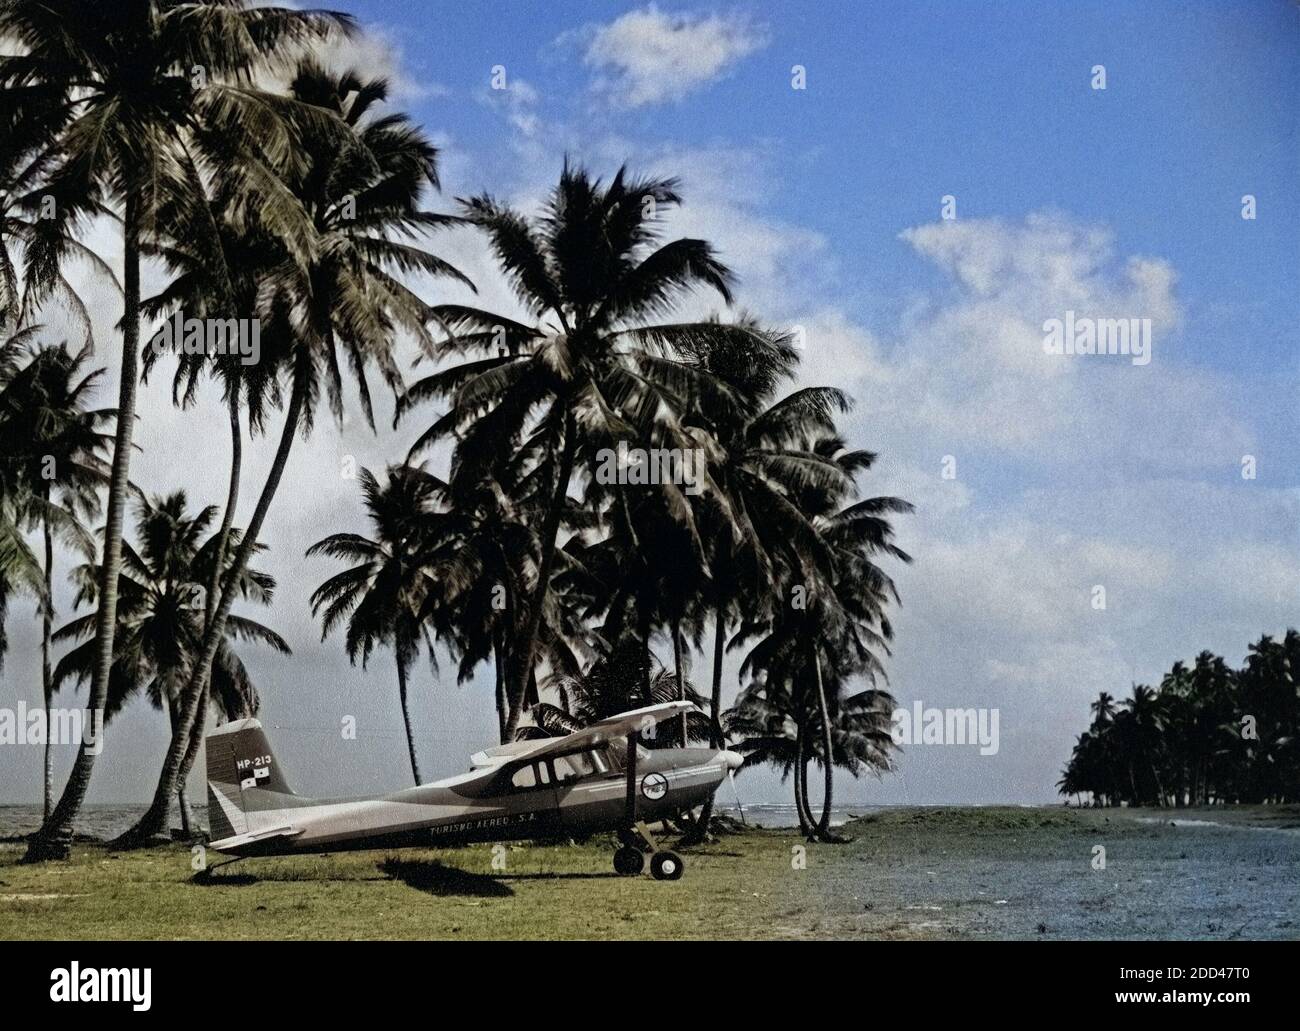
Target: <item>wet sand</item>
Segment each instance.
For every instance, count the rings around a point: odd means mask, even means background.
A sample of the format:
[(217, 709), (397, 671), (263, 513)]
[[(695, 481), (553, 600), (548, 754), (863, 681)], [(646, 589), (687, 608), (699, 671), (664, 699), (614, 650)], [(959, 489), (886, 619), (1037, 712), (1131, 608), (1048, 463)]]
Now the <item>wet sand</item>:
[[(824, 864), (814, 896), (823, 904), (810, 907), (823, 918), (820, 932), (835, 937), (913, 937), (1027, 939), (1300, 939), (1300, 806), (1186, 810), (916, 809), (877, 813), (844, 828), (857, 837), (841, 863)], [(1104, 870), (1098, 864), (1104, 847)]]

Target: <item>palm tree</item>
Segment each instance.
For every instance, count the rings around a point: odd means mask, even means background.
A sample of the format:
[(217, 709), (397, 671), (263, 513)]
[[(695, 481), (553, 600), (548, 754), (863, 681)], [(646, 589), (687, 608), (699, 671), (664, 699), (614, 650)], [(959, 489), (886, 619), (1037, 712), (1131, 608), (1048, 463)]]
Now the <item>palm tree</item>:
[(683, 359), (686, 345), (702, 336), (742, 332), (716, 323), (654, 324), (696, 287), (713, 288), (729, 303), (731, 275), (704, 240), (684, 238), (661, 244), (661, 215), (681, 202), (674, 179), (635, 179), (622, 168), (607, 185), (567, 162), (541, 215), (532, 219), (484, 195), (462, 201), (464, 216), (488, 236), (499, 266), (530, 321), (524, 322), (475, 307), (441, 304), (431, 312), (448, 333), (438, 355), (475, 355), (471, 361), (436, 373), (412, 386), (398, 413), (428, 399), (450, 397), (450, 411), (430, 426), (412, 449), (415, 454), (444, 437), (457, 436), (450, 480), (453, 488), (480, 480), (524, 454), (529, 457), (528, 496), (520, 502), (540, 514), (538, 570), (530, 599), (522, 600), (518, 633), (510, 645), (507, 736), (512, 736), (523, 712), (556, 563), (558, 539), (574, 468), (594, 466), (594, 449), (625, 440), (659, 439), (681, 448), (699, 446), (675, 419), (693, 393), (717, 394), (708, 376)]
[[(82, 374), (91, 352), (89, 344), (73, 355), (63, 346), (32, 349), (30, 362), (0, 385), (0, 453), (13, 476), (22, 483), (26, 498), (22, 513), (27, 524), (41, 527), (44, 547), (43, 600), (40, 606), (42, 618), (42, 681), (45, 712), (53, 707), (52, 648), (54, 552), (55, 535), (87, 557), (94, 557), (94, 541), (82, 522), (98, 514), (100, 507), (98, 491), (108, 480), (105, 456), (112, 439), (100, 430), (113, 417), (109, 410), (88, 410), (85, 401), (96, 388), (102, 369)], [(44, 816), (48, 817), (52, 806), (53, 780), (51, 743), (47, 734), (44, 758)]]
[(375, 534), (374, 539), (351, 533), (332, 534), (309, 547), (307, 556), (322, 554), (357, 564), (330, 578), (311, 595), (313, 615), (322, 615), (322, 640), (346, 618), (347, 622), (346, 645), (349, 659), (355, 663), (359, 653), (363, 669), (376, 646), (391, 645), (395, 655), (399, 696), (413, 778), (417, 787), (421, 782), (408, 705), (408, 676), (424, 635), (422, 614), (430, 589), (430, 578), (421, 563), (426, 516), (431, 513), (437, 482), (425, 475), (422, 467), (389, 466), (387, 484), (381, 484), (369, 470), (363, 469), (360, 476), (365, 506)]
[(1116, 713), (1115, 699), (1107, 692), (1101, 691), (1097, 700), (1091, 704), (1090, 709), (1094, 718), (1094, 725), (1098, 727), (1104, 727), (1112, 721)]
[[(19, 43), (21, 54), (0, 57), (0, 89), (12, 91), (26, 109), (56, 111), (25, 198), (32, 209), (51, 204), (54, 218), (38, 219), (25, 248), (28, 289), (51, 289), (64, 259), (72, 253), (73, 229), (113, 199), (122, 206), (124, 305), (117, 426), (113, 452), (95, 639), (96, 657), (88, 705), (103, 708), (112, 663), (123, 527), (135, 418), (140, 322), (140, 254), (165, 198), (198, 180), (197, 163), (244, 158), (247, 177), (272, 192), (275, 184), (265, 165), (282, 163), (291, 153), (292, 138), (277, 99), (251, 85), (255, 75), (289, 47), (352, 24), (344, 15), (252, 6), (243, 0), (127, 0), (123, 3), (86, 5), (78, 0), (11, 0), (0, 8), (0, 34)], [(28, 860), (66, 856), (72, 823), (88, 786), (96, 754), (83, 746), (56, 810), (29, 843)]]
[(849, 451), (834, 434), (819, 434), (780, 459), (801, 470), (785, 502), (804, 519), (807, 528), (782, 560), (778, 603), (767, 616), (748, 621), (739, 636), (760, 638), (742, 665), (742, 672), (762, 672), (768, 681), (798, 696), (803, 692), (820, 719), (820, 743), (802, 742), (814, 758), (819, 745), (825, 781), (822, 813), (817, 822), (817, 836), (833, 841), (829, 827), (833, 792), (834, 716), (838, 693), (851, 677), (862, 677), (872, 684), (885, 673), (879, 656), (887, 651), (893, 629), (885, 610), (899, 599), (893, 582), (875, 562), (881, 554), (909, 563), (910, 557), (893, 543), (889, 514), (911, 512), (909, 503), (893, 497), (871, 498), (840, 507), (856, 493), (855, 476), (871, 467), (876, 456), (868, 451)]
[[(1297, 685), (1300, 677), (1300, 634), (1290, 628), (1280, 642), (1267, 635), (1249, 646), (1245, 667), (1238, 674), (1239, 710), (1228, 728), (1238, 771), (1236, 777), (1240, 800), (1252, 803), (1294, 801), (1300, 793), (1300, 690)], [(1253, 717), (1253, 736), (1244, 735), (1240, 721), (1243, 713)]]
[[(694, 362), (728, 387), (731, 393), (691, 414), (693, 419), (708, 428), (722, 455), (713, 468), (713, 479), (727, 503), (725, 511), (710, 507), (702, 513), (702, 532), (708, 553), (707, 588), (700, 597), (713, 609), (712, 686), (709, 709), (715, 728), (713, 745), (721, 747), (721, 698), (723, 658), (727, 647), (727, 626), (739, 622), (743, 613), (752, 621), (771, 611), (771, 604), (755, 609), (755, 598), (773, 598), (778, 560), (797, 561), (797, 542), (811, 543), (811, 527), (789, 500), (808, 467), (801, 449), (802, 441), (818, 431), (833, 432), (833, 413), (846, 410), (849, 400), (835, 388), (808, 387), (773, 402), (777, 389), (794, 371), (799, 357), (789, 333), (761, 327), (752, 316), (742, 315), (738, 322), (750, 338), (710, 336), (700, 339), (693, 348)], [(708, 826), (711, 802), (700, 820), (701, 831)]]
[[(662, 666), (649, 671), (648, 699), (643, 698), (640, 679), (645, 653), (639, 641), (628, 637), (608, 655), (598, 659), (584, 672), (556, 677), (554, 686), (562, 703), (558, 708), (572, 723), (574, 729), (645, 704), (658, 704), (685, 699), (696, 705), (697, 710), (686, 714), (687, 739), (706, 740), (710, 733), (709, 721), (698, 708), (704, 704), (704, 698), (689, 681)], [(653, 738), (646, 742), (653, 747), (681, 746), (685, 743), (668, 728), (657, 728)], [(535, 721), (545, 724), (545, 702), (539, 718), (535, 709)]]
[[(776, 766), (783, 782), (794, 773), (794, 796), (802, 833), (815, 837), (818, 833), (818, 819), (813, 815), (808, 799), (806, 765), (819, 746), (820, 716), (796, 694), (775, 686), (770, 679), (760, 678), (740, 693), (734, 706), (726, 714), (726, 734), (737, 742), (734, 747), (746, 756), (745, 768), (764, 764)], [(887, 692), (871, 689), (845, 698), (834, 696), (837, 702), (832, 717), (833, 763), (856, 777), (866, 770), (879, 775), (893, 768), (891, 726), (891, 714), (896, 702)]]
[[(1140, 798), (1152, 799), (1158, 804), (1164, 804), (1165, 794), (1157, 766), (1163, 747), (1164, 718), (1156, 691), (1146, 685), (1134, 685), (1132, 696), (1123, 703), (1122, 714), (1127, 717), (1127, 733), (1132, 743), (1128, 751), (1132, 763), (1141, 755), (1144, 759), (1144, 765), (1151, 775), (1150, 792), (1140, 792), (1134, 783), (1134, 793)], [(1130, 776), (1134, 777), (1133, 765), (1130, 765)]]
[[(530, 589), (537, 565), (536, 538), (516, 500), (519, 489), (509, 468), (500, 473), (506, 481), (484, 480), (457, 494), (447, 484), (427, 474), (438, 508), (424, 517), (422, 564), (431, 585), (420, 615), (458, 660), (458, 682), (469, 682), (478, 663), (492, 660), (495, 678), (494, 693), (500, 742), (506, 743), (507, 705), (505, 694), (508, 642), (518, 634), (519, 601)], [(571, 627), (565, 626), (560, 605), (552, 605), (541, 634), (548, 659), (555, 669), (577, 668), (574, 650), (583, 650)]]
[[(106, 723), (112, 720), (131, 697), (143, 690), (153, 707), (166, 710), (173, 727), (178, 717), (179, 693), (203, 639), (205, 620), (201, 586), (210, 581), (211, 565), (220, 560), (220, 535), (207, 535), (216, 511), (212, 505), (191, 514), (183, 490), (164, 497), (138, 500), (135, 533), (138, 549), (124, 542), (124, 569), (118, 586), (123, 603), (119, 606), (114, 661), (104, 715)], [(237, 640), (263, 644), (284, 655), (292, 653), (281, 636), (251, 618), (233, 615), (227, 620), (225, 637), (213, 663), (213, 706), (224, 720), (256, 715), (260, 705), (257, 690), (234, 647)], [(60, 660), (54, 678), (56, 687), (70, 679), (83, 684), (94, 672), (94, 616), (88, 615), (72, 620), (55, 634), (56, 641), (82, 641)], [(276, 582), (265, 573), (247, 568), (231, 590), (246, 600), (269, 606)], [(73, 572), (80, 589), (75, 604), (95, 604), (99, 572), (93, 564), (85, 564)], [(191, 822), (182, 781), (177, 790), (184, 834), (189, 835)], [(241, 538), (238, 529), (230, 531), (234, 539)]]
[[(430, 348), (426, 324), (430, 310), (393, 272), (413, 272), (466, 279), (443, 260), (403, 239), (416, 239), (450, 220), (419, 207), (425, 188), (438, 189), (436, 147), (402, 115), (393, 113), (378, 117), (371, 110), (388, 96), (385, 80), (363, 80), (353, 71), (334, 78), (312, 61), (303, 61), (290, 88), (294, 100), (318, 113), (308, 118), (295, 109), (289, 114), (302, 148), (291, 166), (282, 168), (284, 204), (298, 207), (310, 228), (310, 238), (268, 273), (261, 289), (264, 302), (263, 362), (289, 381), (289, 396), (276, 453), (228, 577), (241, 575), (275, 496), (296, 435), (311, 433), (315, 402), (323, 389), (337, 418), (342, 416), (342, 376), (339, 359), (344, 357), (357, 378), (363, 411), (374, 426), (365, 370), (372, 362), (395, 393), (403, 388), (394, 353), (394, 335), (400, 326)], [(194, 754), (188, 746), (205, 685), (206, 671), (217, 651), (233, 598), (223, 590), (198, 659), (182, 692), (180, 716), (149, 810), (118, 842), (124, 846), (144, 843), (161, 831), (169, 799)]]

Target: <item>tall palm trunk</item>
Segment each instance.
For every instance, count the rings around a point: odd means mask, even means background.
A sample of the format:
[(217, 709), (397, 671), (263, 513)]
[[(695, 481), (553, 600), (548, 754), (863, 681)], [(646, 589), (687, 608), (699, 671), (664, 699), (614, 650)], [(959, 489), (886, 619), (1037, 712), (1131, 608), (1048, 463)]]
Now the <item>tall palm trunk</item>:
[[(176, 796), (180, 813), (182, 837), (187, 840), (192, 836), (192, 814), (186, 797), (184, 784), (182, 783), (177, 786)], [(167, 701), (170, 725), (174, 735), (178, 717), (177, 709), (178, 700), (172, 697)]]
[(796, 727), (796, 759), (794, 773), (794, 792), (801, 833), (806, 836), (811, 835), (814, 824), (808, 809), (806, 784), (807, 780), (806, 776), (807, 758), (802, 720)]
[[(119, 579), (122, 567), (122, 535), (128, 487), (138, 380), (140, 301), (140, 249), (142, 217), (139, 188), (127, 188), (123, 219), (124, 271), (123, 284), (124, 308), (119, 393), (99, 586), (99, 604), (96, 615), (95, 658), (87, 707), (92, 714), (105, 709), (113, 654)], [(30, 842), (23, 861), (32, 862), (68, 856), (73, 822), (84, 801), (96, 758), (104, 746), (102, 729), (92, 748), (83, 740), (59, 803)]]
[(395, 648), (397, 655), (397, 667), (400, 703), (408, 747), (408, 751), (414, 782), (417, 787), (422, 783), (417, 760), (415, 744), (409, 712), (407, 684), (407, 673), (400, 648)]
[(723, 748), (724, 740), (720, 724), (721, 706), (721, 696), (726, 629), (725, 606), (720, 600), (716, 607), (715, 616), (712, 675), (710, 705), (710, 743), (713, 748)]
[[(724, 746), (720, 725), (722, 667), (723, 652), (725, 645), (725, 618), (723, 605), (719, 602), (715, 615), (712, 680), (710, 704), (710, 746), (718, 750)], [(702, 810), (699, 823), (701, 834), (706, 834), (711, 822), (715, 797), (711, 795), (706, 802)]]
[(162, 768), (153, 800), (148, 810), (135, 825), (117, 840), (116, 844), (124, 848), (142, 844), (162, 832), (168, 809), (168, 802), (177, 782), (189, 774), (184, 761), (194, 758), (188, 746), (200, 703), (205, 695), (212, 663), (224, 634), (225, 626), (236, 592), (231, 588), (244, 573), (279, 485), (298, 430), (305, 401), (305, 375), (296, 373), (279, 443), (264, 486), (229, 570), (224, 578), (225, 585), (211, 625), (205, 633), (203, 650), (194, 664), (189, 681), (181, 695), (182, 707), (181, 716)]
[(505, 672), (503, 666), (503, 656), (502, 631), (499, 625), (494, 627), (493, 634), (494, 667), (495, 683), (495, 695), (498, 720), (499, 740), (503, 745), (507, 741), (506, 734), (507, 717), (506, 682)]
[(52, 666), (51, 662), (53, 610), (53, 537), (48, 515), (43, 518), (45, 599), (42, 608), (42, 680), (46, 725), (43, 765), (43, 820), (48, 820), (53, 803), (52, 735), (49, 731), (53, 696)]
[(820, 837), (829, 836), (830, 821), (833, 796), (833, 742), (831, 722), (824, 686), (818, 650), (815, 645), (811, 648), (816, 684), (823, 745), (824, 787), (824, 797), (821, 817), (817, 824), (817, 832)]
[(652, 694), (651, 671), (651, 649), (652, 627), (647, 606), (638, 600), (637, 605), (638, 634), (643, 658), (641, 670), (641, 682), (642, 704), (648, 706), (653, 703)]
[[(239, 494), (242, 462), (242, 435), (238, 393), (236, 389), (228, 400), (228, 409), (232, 449), (228, 492), (222, 520), (218, 533), (216, 551), (205, 598), (204, 633), (211, 625), (221, 591), (222, 573), (224, 567)], [(183, 769), (188, 772), (192, 768), (204, 739), (210, 694), (211, 673), (209, 669), (184, 760)], [(184, 792), (184, 781), (180, 790)]]
[[(674, 666), (678, 689), (677, 696), (679, 701), (686, 701), (685, 672), (683, 665), (683, 650), (681, 646), (680, 627), (680, 620), (674, 616), (671, 625), (671, 631), (673, 639)], [(680, 728), (682, 747), (687, 747), (688, 741), (687, 716), (684, 711), (680, 716)]]
[(553, 567), (560, 521), (569, 482), (572, 474), (576, 441), (576, 427), (571, 413), (566, 411), (563, 426), (564, 438), (556, 481), (541, 535), (542, 551), (538, 578), (530, 604), (527, 623), (512, 656), (512, 683), (510, 693), (511, 705), (506, 728), (507, 739), (513, 738), (525, 707), (526, 696), (550, 578)]

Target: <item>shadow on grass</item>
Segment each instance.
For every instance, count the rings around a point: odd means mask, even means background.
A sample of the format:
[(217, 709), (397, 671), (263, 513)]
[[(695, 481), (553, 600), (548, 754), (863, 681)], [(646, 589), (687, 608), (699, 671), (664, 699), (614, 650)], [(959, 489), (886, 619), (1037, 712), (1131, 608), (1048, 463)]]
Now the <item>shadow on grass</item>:
[(213, 868), (197, 871), (190, 879), (191, 883), (202, 886), (245, 886), (258, 883), (265, 879), (250, 873), (232, 873), (226, 874), (216, 873)]
[(376, 865), (380, 871), (410, 887), (438, 896), (466, 896), (496, 898), (514, 896), (513, 890), (496, 878), (481, 874), (467, 872), (454, 867), (446, 866), (437, 861), (418, 861), (389, 858)]

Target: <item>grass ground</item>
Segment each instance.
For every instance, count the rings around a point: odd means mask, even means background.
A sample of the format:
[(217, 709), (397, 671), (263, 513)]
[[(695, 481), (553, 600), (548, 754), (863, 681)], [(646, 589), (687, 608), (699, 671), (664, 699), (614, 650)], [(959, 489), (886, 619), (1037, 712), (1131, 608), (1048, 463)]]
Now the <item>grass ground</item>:
[[(1300, 811), (1289, 809), (1154, 813), (1009, 808), (889, 810), (848, 825), (850, 845), (805, 845), (795, 831), (750, 830), (686, 852), (687, 874), (677, 883), (614, 876), (609, 843), (506, 846), (504, 870), (494, 870), (492, 846), (247, 860), (216, 872), (206, 881), (193, 879), (190, 850), (177, 846), (123, 854), (78, 844), (69, 863), (19, 866), (20, 844), (0, 845), (0, 938), (549, 938), (787, 938), (1047, 937), (1300, 938)], [(1095, 868), (1097, 845), (1106, 848), (1106, 868)], [(1215, 822), (1171, 825), (1170, 819)]]

